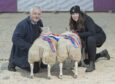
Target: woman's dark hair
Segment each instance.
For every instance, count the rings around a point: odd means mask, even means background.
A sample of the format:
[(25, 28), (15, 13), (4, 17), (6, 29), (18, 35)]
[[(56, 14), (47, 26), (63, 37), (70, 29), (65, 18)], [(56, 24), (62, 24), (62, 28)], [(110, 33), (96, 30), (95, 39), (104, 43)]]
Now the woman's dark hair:
[(70, 30), (77, 31), (85, 31), (84, 23), (85, 21), (85, 17), (84, 19), (85, 14), (80, 10), (80, 6), (76, 5), (74, 6), (70, 9), (70, 13), (71, 15), (75, 13), (79, 13), (79, 17), (77, 22), (72, 19), (72, 15), (70, 18), (70, 23), (69, 21), (70, 29)]
[(69, 27), (70, 25), (70, 30), (77, 31), (85, 31), (85, 26), (84, 21), (85, 23), (84, 13), (79, 13), (79, 17), (77, 22), (72, 19), (72, 15), (70, 18)]

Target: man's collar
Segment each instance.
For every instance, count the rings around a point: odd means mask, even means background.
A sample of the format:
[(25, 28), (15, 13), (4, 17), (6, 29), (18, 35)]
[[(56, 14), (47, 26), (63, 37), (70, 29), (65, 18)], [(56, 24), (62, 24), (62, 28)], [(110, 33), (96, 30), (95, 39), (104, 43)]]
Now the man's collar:
[(37, 22), (35, 22), (31, 20), (30, 16), (28, 16), (27, 19), (28, 22), (34, 25), (35, 24), (39, 23)]
[(38, 23), (36, 22), (34, 22), (29, 16), (30, 21), (33, 25)]
[(38, 23), (31, 20), (31, 23), (34, 25)]

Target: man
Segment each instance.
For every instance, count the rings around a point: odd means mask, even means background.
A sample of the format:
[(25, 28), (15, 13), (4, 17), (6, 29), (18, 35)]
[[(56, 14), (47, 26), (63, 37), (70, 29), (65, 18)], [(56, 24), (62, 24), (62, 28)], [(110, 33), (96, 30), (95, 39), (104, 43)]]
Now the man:
[[(41, 18), (41, 13), (42, 13), (40, 8), (38, 7), (34, 7), (30, 9), (30, 13), (28, 17), (23, 20), (17, 25), (15, 30), (13, 34), (12, 40), (13, 44), (10, 57), (9, 61), (8, 70), (11, 71), (16, 71), (16, 68), (15, 67), (17, 66), (28, 71), (30, 71), (30, 66), (28, 62), (28, 51), (34, 41), (37, 37), (39, 37), (40, 34), (42, 30), (41, 31), (41, 27), (43, 27), (43, 24)], [(37, 61), (34, 65), (35, 69), (34, 67), (34, 73), (38, 72), (39, 70), (39, 64)], [(46, 66), (42, 64), (41, 66), (43, 67), (47, 67)]]

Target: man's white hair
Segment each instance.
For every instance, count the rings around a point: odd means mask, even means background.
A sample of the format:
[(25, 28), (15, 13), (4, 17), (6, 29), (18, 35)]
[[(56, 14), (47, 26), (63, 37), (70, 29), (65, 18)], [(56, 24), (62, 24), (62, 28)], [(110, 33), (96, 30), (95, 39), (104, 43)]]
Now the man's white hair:
[(38, 6), (34, 6), (31, 8), (30, 9), (29, 13), (31, 14), (35, 8), (36, 9), (40, 10), (42, 9)]

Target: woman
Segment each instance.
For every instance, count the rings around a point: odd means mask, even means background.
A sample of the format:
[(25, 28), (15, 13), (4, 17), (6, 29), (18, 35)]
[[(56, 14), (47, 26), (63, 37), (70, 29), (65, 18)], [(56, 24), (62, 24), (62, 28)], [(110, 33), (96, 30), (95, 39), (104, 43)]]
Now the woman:
[(101, 47), (105, 41), (106, 40), (106, 36), (104, 32), (101, 27), (100, 27), (96, 24), (95, 23), (92, 19), (92, 18), (87, 15), (81, 11), (80, 12), (80, 7), (78, 6), (73, 6), (70, 10), (71, 18), (70, 16), (70, 21), (69, 26), (70, 24), (70, 30), (74, 32), (78, 33), (78, 34), (82, 40), (83, 41), (85, 42), (86, 50), (86, 51), (88, 54), (89, 66), (87, 67), (86, 72), (90, 72), (94, 70), (95, 70), (95, 63), (96, 59), (98, 59), (100, 57), (106, 57), (109, 61), (110, 57), (107, 50), (104, 50), (100, 53), (96, 54), (96, 47)]

